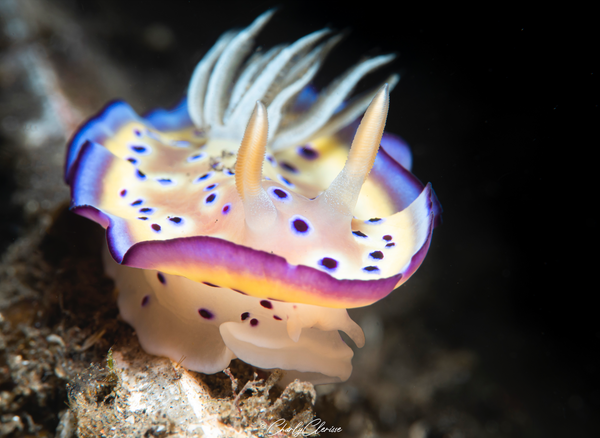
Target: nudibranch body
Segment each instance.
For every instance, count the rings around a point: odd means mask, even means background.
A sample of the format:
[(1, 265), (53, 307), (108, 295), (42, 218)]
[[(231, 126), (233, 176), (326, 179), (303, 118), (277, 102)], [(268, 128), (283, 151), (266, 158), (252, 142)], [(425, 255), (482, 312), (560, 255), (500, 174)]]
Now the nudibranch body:
[[(440, 206), (430, 186), (424, 186), (409, 172), (411, 158), (407, 145), (396, 136), (383, 133), (391, 89), (398, 79), (395, 74), (374, 91), (347, 100), (355, 84), (368, 73), (392, 60), (392, 56), (380, 56), (360, 62), (318, 95), (309, 85), (329, 50), (340, 40), (336, 35), (327, 39), (328, 30), (317, 31), (291, 44), (248, 56), (254, 37), (273, 14), (271, 10), (257, 18), (247, 29), (225, 33), (195, 68), (185, 101), (171, 111), (157, 110), (141, 118), (125, 102), (113, 102), (79, 129), (68, 147), (65, 177), (72, 190), (72, 210), (97, 222), (107, 229), (106, 271), (116, 281), (120, 314), (135, 328), (143, 348), (150, 353), (167, 356), (194, 370), (207, 373), (222, 371), (236, 357), (258, 367), (288, 369), (288, 378), (298, 377), (318, 383), (345, 380), (350, 376), (352, 351), (337, 332), (344, 330), (359, 347), (365, 343), (361, 328), (349, 318), (346, 309), (375, 303), (409, 278), (426, 256), (433, 229), (440, 217)], [(341, 131), (368, 108), (350, 146)]]

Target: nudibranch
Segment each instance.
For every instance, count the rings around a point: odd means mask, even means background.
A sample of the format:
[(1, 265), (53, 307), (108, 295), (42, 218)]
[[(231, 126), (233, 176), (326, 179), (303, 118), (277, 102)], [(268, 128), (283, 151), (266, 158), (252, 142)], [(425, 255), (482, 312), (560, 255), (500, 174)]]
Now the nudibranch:
[[(430, 185), (424, 186), (411, 172), (411, 151), (399, 137), (384, 133), (390, 90), (399, 78), (393, 74), (379, 88), (348, 99), (356, 83), (369, 73), (392, 60), (392, 54), (360, 61), (319, 94), (309, 85), (330, 49), (340, 40), (327, 29), (314, 32), (293, 43), (250, 54), (254, 37), (273, 15), (268, 10), (245, 29), (224, 33), (193, 71), (186, 98), (172, 110), (156, 110), (141, 118), (123, 101), (112, 102), (80, 128), (68, 145), (65, 180), (71, 187), (71, 210), (106, 227), (107, 245), (105, 268), (117, 285), (120, 314), (135, 329), (142, 347), (150, 354), (166, 356), (197, 372), (214, 373), (225, 369), (234, 357), (260, 368), (286, 370), (288, 379), (297, 377), (317, 383), (344, 381), (350, 376), (353, 352), (338, 333), (344, 331), (359, 348), (364, 344), (363, 332), (347, 313), (348, 308), (367, 306), (385, 297), (412, 275), (425, 257), (441, 208)], [(366, 110), (349, 149), (348, 128)]]

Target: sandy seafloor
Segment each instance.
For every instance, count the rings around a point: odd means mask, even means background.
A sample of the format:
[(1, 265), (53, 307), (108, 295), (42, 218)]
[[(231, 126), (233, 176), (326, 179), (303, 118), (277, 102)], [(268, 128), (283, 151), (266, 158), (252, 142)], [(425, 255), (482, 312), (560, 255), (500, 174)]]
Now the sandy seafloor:
[[(428, 258), (409, 282), (380, 302), (349, 313), (366, 330), (367, 346), (356, 352), (352, 377), (343, 384), (319, 388), (315, 415), (343, 431), (323, 436), (436, 438), (489, 437), (598, 437), (600, 334), (593, 299), (597, 286), (584, 280), (593, 275), (596, 259), (592, 238), (597, 224), (590, 181), (594, 166), (589, 150), (597, 144), (584, 133), (598, 124), (597, 78), (593, 68), (595, 30), (582, 10), (575, 20), (570, 12), (545, 10), (532, 16), (506, 5), (478, 10), (375, 2), (352, 7), (327, 1), (282, 2), (239, 2), (76, 0), (0, 0), (0, 248), (3, 253), (0, 294), (0, 436), (52, 436), (83, 373), (105, 366), (108, 348), (132, 337), (132, 330), (118, 318), (110, 281), (103, 276), (100, 259), (102, 233), (99, 227), (67, 212), (68, 190), (61, 179), (64, 144), (76, 126), (113, 98), (126, 99), (139, 113), (175, 104), (183, 95), (194, 64), (224, 30), (249, 24), (262, 11), (279, 4), (280, 10), (257, 41), (266, 46), (294, 39), (326, 25), (352, 32), (333, 54), (315, 84), (321, 86), (365, 55), (395, 52), (399, 58), (379, 75), (364, 81), (368, 85), (396, 70), (403, 76), (393, 92), (386, 130), (403, 136), (413, 148), (415, 176), (432, 184), (444, 208), (444, 224), (435, 231)], [(81, 348), (93, 334), (100, 334), (92, 345)], [(155, 427), (148, 436), (169, 436)]]

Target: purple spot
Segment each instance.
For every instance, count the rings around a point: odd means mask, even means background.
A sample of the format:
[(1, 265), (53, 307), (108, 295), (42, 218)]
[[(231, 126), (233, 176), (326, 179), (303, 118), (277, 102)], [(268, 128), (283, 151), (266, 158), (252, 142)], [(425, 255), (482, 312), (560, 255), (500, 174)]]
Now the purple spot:
[(392, 236), (390, 235), (385, 235), (384, 237), (383, 235), (383, 240), (387, 241), (391, 241), (392, 240)]
[(370, 272), (379, 272), (379, 268), (375, 266), (368, 266), (362, 269), (365, 271)]
[(124, 189), (120, 192), (120, 196), (122, 197), (126, 196), (127, 192), (128, 191)]
[(227, 203), (229, 204), (224, 205), (222, 209), (222, 213), (224, 214), (228, 214), (229, 210), (230, 212), (231, 204)]
[(303, 234), (308, 232), (310, 229), (310, 227), (306, 219), (298, 215), (291, 218), (290, 221), (292, 227), (295, 232)]
[(147, 296), (144, 296), (141, 302), (141, 306), (144, 307), (148, 304), (150, 296), (149, 295), (145, 295)]
[(276, 166), (276, 164), (277, 164), (275, 160), (271, 155), (267, 155), (266, 157), (269, 162), (274, 166)]
[(198, 310), (199, 315), (206, 319), (212, 319), (214, 316), (212, 312), (206, 309), (202, 308)]
[(250, 316), (250, 313), (249, 312), (245, 312), (241, 314), (241, 320), (244, 321)]
[(251, 318), (250, 325), (253, 327), (257, 326), (259, 322), (257, 319), (253, 318), (252, 320)]
[(193, 162), (201, 159), (205, 157), (205, 155), (204, 153), (200, 153), (198, 154), (193, 155), (189, 157), (188, 157), (187, 161), (189, 162)]
[(272, 303), (270, 301), (266, 300), (261, 300), (260, 303), (261, 306), (268, 309), (272, 309)]
[(173, 222), (177, 224), (181, 223), (182, 219), (179, 217), (169, 217), (168, 219)]
[(380, 251), (374, 251), (370, 253), (370, 257), (374, 258), (375, 259), (383, 259), (384, 257), (383, 253)]
[(367, 222), (374, 223), (382, 221), (382, 219), (380, 218), (371, 218), (370, 220), (369, 218)]
[(156, 224), (152, 224), (151, 226), (153, 230), (157, 231), (155, 232), (160, 232), (161, 229), (160, 225)]
[(278, 198), (283, 199), (287, 198), (288, 196), (288, 194), (284, 191), (280, 189), (274, 189), (273, 192)]
[(160, 184), (165, 185), (171, 184), (172, 182), (172, 180), (167, 178), (161, 178), (157, 180)]
[(227, 169), (224, 170), (224, 173), (230, 176), (232, 176), (236, 174), (231, 170), (227, 168)]
[(334, 259), (327, 257), (325, 257), (319, 261), (319, 264), (325, 268), (329, 270), (333, 270), (337, 268), (338, 264), (338, 262)]
[(387, 248), (395, 246), (395, 243), (391, 242), (393, 243), (390, 243), (386, 244), (386, 247), (389, 247)]
[(146, 175), (138, 169), (136, 172), (139, 178), (141, 179), (145, 179), (146, 177)]
[(127, 160), (133, 164), (136, 164), (137, 163), (137, 159), (133, 158), (128, 158)]
[(305, 145), (298, 148), (298, 153), (304, 158), (308, 160), (313, 160), (317, 158), (319, 154), (316, 150), (311, 147), (307, 145)]
[(143, 200), (141, 199), (139, 199), (135, 201), (130, 204), (132, 206), (137, 206), (143, 203)]
[(216, 197), (216, 194), (214, 193), (212, 193), (205, 199), (205, 203), (209, 204), (215, 201)]
[(166, 280), (163, 274), (159, 272), (157, 273), (157, 277), (160, 283), (165, 284), (166, 284)]
[(284, 177), (280, 175), (278, 175), (278, 179), (286, 185), (290, 187), (294, 187), (294, 184), (289, 181), (289, 180)]
[(356, 236), (361, 237), (365, 238), (363, 237), (368, 237), (367, 235), (360, 231), (352, 231), (352, 233)]
[(196, 182), (202, 181), (207, 179), (212, 175), (212, 171), (201, 176), (196, 179)]
[(267, 190), (271, 197), (278, 201), (287, 203), (291, 202), (291, 198), (290, 194), (286, 191), (282, 189), (275, 186), (271, 186)]
[(153, 211), (153, 209), (152, 208), (144, 207), (146, 208), (142, 208), (138, 211), (141, 213), (152, 213)]
[(305, 232), (308, 230), (308, 226), (307, 223), (300, 219), (296, 219), (293, 223), (295, 229), (299, 232)]
[(149, 217), (141, 216), (139, 217), (138, 218), (138, 219), (143, 220), (147, 220), (148, 218)]
[(204, 284), (211, 287), (220, 288), (220, 286), (207, 282), (203, 282), (203, 284)]
[(276, 320), (281, 321), (282, 319), (282, 318), (276, 315), (273, 315), (273, 318)]
[(298, 171), (298, 169), (292, 165), (286, 162), (281, 162), (280, 165), (283, 168), (288, 171), (293, 173), (297, 173)]
[(194, 130), (194, 136), (199, 137), (201, 137), (203, 135), (203, 131), (197, 130), (198, 129)]
[(134, 134), (139, 137), (143, 136), (142, 135), (141, 131), (137, 130), (139, 129), (134, 129)]
[(212, 184), (208, 186), (203, 189), (205, 191), (209, 191), (215, 188), (219, 184), (213, 183), (215, 184)]
[(147, 151), (147, 148), (143, 146), (131, 146), (131, 149), (136, 152), (139, 153), (143, 153)]

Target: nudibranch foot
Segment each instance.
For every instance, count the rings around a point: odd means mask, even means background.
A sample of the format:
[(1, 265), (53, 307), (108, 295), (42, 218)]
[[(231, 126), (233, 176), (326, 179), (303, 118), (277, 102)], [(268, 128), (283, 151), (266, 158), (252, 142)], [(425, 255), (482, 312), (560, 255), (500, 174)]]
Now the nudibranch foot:
[(150, 354), (166, 356), (177, 362), (183, 357), (183, 367), (210, 374), (221, 371), (227, 367), (232, 359), (237, 358), (258, 367), (266, 369), (278, 368), (297, 371), (296, 377), (308, 379), (316, 383), (326, 383), (346, 380), (350, 376), (352, 351), (339, 335), (338, 330), (344, 331), (360, 348), (364, 345), (364, 334), (358, 325), (350, 319), (345, 309), (336, 309), (264, 299), (248, 296), (241, 292), (206, 283), (199, 283), (185, 278), (156, 271), (131, 268), (115, 263), (106, 250), (104, 258), (107, 272), (115, 282), (118, 293), (118, 304), (122, 318), (135, 328), (141, 345)]
[[(245, 29), (225, 33), (197, 66), (190, 81), (187, 98), (172, 110), (156, 110), (141, 118), (124, 102), (112, 102), (80, 128), (69, 144), (64, 178), (71, 187), (72, 211), (100, 223), (107, 231), (107, 273), (115, 280), (121, 314), (135, 329), (145, 351), (173, 358), (192, 370), (211, 373), (223, 370), (234, 357), (264, 369), (279, 368), (316, 383), (346, 380), (350, 374), (352, 351), (338, 334), (343, 330), (359, 348), (364, 344), (364, 336), (345, 309), (369, 305), (383, 298), (413, 275), (428, 251), (434, 227), (440, 223), (441, 208), (430, 184), (424, 185), (410, 172), (412, 160), (409, 148), (400, 138), (384, 132), (391, 90), (399, 78), (394, 74), (372, 91), (350, 98), (354, 86), (365, 76), (394, 59), (391, 54), (360, 61), (318, 94), (310, 84), (328, 53), (341, 37), (324, 28), (292, 43), (252, 54), (253, 39), (274, 13), (268, 10)], [(347, 137), (354, 120), (366, 110), (353, 140)]]

